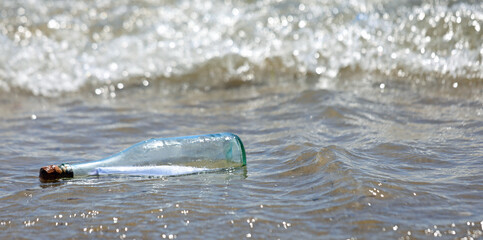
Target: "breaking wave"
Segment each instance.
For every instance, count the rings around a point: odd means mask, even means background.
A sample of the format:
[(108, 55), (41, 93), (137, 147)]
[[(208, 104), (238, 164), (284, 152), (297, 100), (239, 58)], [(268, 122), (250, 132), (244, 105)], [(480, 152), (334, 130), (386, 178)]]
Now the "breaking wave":
[(152, 82), (180, 82), (202, 87), (259, 83), (270, 81), (293, 81), (294, 77), (311, 76), (329, 81), (338, 81), (342, 73), (379, 75), (391, 79), (401, 79), (410, 83), (422, 81), (459, 83), (472, 82), (481, 83), (483, 78), (483, 34), (483, 4), (476, 1), (454, 3), (450, 1), (411, 1), (395, 3), (391, 1), (310, 1), (294, 2), (264, 1), (169, 1), (159, 5), (149, 1), (110, 1), (92, 2), (64, 1), (9, 0), (0, 2), (0, 88), (7, 92), (21, 91), (44, 96), (55, 96), (65, 93), (86, 90), (101, 94), (112, 88), (121, 88), (130, 84), (148, 85)]

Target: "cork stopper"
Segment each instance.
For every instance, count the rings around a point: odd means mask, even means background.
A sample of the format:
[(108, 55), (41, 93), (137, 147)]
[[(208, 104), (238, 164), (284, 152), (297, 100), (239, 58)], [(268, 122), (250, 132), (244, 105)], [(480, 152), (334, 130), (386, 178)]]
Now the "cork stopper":
[(39, 180), (42, 182), (51, 182), (56, 181), (62, 178), (72, 178), (73, 176), (73, 172), (71, 166), (68, 164), (62, 164), (58, 166), (56, 165), (51, 165), (40, 168), (39, 176)]

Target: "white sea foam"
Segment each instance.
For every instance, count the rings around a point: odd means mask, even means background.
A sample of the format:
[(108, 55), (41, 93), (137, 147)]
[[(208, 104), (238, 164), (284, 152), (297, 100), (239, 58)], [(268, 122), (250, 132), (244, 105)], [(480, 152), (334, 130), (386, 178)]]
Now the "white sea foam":
[(358, 71), (381, 74), (393, 78), (405, 78), (409, 81), (432, 79), (461, 79), (481, 82), (483, 78), (483, 32), (483, 8), (481, 3), (471, 2), (455, 4), (443, 1), (437, 4), (410, 1), (404, 4), (381, 1), (336, 1), (332, 2), (320, 1), (289, 2), (263, 1), (236, 3), (229, 1), (178, 1), (160, 4), (144, 1), (133, 3), (126, 1), (105, 2), (49, 1), (19, 1), (8, 0), (0, 2), (0, 88), (6, 91), (27, 91), (36, 95), (55, 96), (63, 93), (98, 88), (97, 95), (106, 92), (120, 82), (129, 83), (174, 80), (202, 86), (214, 86), (232, 81), (251, 83), (267, 81), (263, 76), (271, 72), (287, 75), (313, 75), (336, 81), (340, 71)]

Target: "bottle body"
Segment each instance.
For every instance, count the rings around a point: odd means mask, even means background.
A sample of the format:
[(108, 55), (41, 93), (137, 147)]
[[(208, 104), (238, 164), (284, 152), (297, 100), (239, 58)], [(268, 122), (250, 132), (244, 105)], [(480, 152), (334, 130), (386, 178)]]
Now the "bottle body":
[(234, 134), (228, 133), (219, 133), (217, 134), (212, 134), (182, 137), (164, 138), (151, 139), (136, 144), (118, 153), (104, 159), (92, 162), (70, 165), (74, 177), (89, 175), (96, 175), (96, 169), (104, 167), (119, 167), (130, 166), (134, 167), (141, 166), (162, 166), (166, 165), (183, 166), (210, 169), (219, 169), (237, 167), (246, 165), (246, 157), (244, 147), (239, 137)]

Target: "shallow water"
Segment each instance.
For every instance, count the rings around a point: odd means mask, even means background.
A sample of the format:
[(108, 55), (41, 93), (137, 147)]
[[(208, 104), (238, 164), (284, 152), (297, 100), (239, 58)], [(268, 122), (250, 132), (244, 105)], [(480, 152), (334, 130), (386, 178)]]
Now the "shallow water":
[[(369, 1), (364, 3), (341, 1), (273, 2), (269, 1), (241, 2), (166, 2), (159, 4), (146, 1), (123, 2), (1, 1), (0, 6), (0, 133), (0, 157), (2, 164), (0, 179), (0, 238), (125, 238), (129, 239), (172, 238), (340, 239), (423, 238), (442, 237), (446, 239), (483, 237), (483, 129), (482, 4), (475, 1), (455, 2), (401, 2)], [(247, 167), (229, 172), (160, 178), (120, 177), (81, 178), (52, 184), (38, 182), (38, 168), (50, 164), (83, 162), (103, 158), (148, 138), (227, 132), (237, 133), (244, 142), (247, 153)]]

